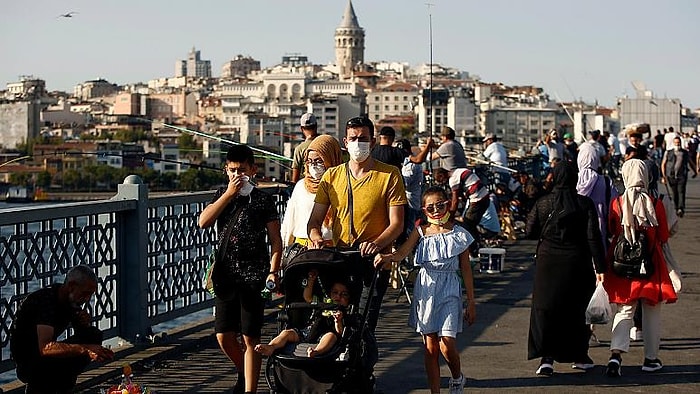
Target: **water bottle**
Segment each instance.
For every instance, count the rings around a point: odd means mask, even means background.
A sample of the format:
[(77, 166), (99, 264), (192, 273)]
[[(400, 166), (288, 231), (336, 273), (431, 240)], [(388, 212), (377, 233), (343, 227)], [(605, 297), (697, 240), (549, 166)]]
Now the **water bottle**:
[(268, 280), (265, 285), (265, 287), (261, 292), (261, 297), (266, 300), (270, 300), (272, 298), (272, 294), (271, 292), (275, 287), (275, 282), (271, 280)]

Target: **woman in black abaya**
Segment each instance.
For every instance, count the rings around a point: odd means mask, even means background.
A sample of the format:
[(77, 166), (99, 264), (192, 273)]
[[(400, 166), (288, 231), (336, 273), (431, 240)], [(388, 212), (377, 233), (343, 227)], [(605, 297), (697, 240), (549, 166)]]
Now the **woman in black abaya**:
[(587, 370), (595, 366), (588, 355), (588, 344), (590, 336), (590, 329), (585, 320), (585, 311), (596, 285), (596, 281), (602, 281), (606, 266), (597, 213), (593, 201), (588, 197), (578, 195), (576, 190), (577, 178), (577, 167), (571, 162), (560, 162), (553, 168), (553, 189), (551, 193), (540, 198), (528, 216), (527, 231), (528, 238), (540, 240), (536, 253), (536, 266), (530, 322), (528, 348), (528, 359), (541, 358), (540, 365), (536, 372), (538, 376), (552, 376), (555, 362), (573, 363), (574, 368)]

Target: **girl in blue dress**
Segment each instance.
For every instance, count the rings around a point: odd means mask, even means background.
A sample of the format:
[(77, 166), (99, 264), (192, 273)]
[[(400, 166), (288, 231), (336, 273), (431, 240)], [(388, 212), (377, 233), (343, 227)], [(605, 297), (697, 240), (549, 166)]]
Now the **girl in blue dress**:
[[(428, 221), (415, 228), (406, 242), (393, 253), (376, 255), (375, 266), (401, 261), (415, 248), (415, 264), (421, 267), (417, 275), (414, 286), (414, 294), (408, 324), (423, 336), (425, 356), (424, 360), (429, 386), (432, 393), (440, 393), (439, 357), (441, 353), (445, 359), (451, 372), (450, 393), (463, 393), (465, 378), (461, 371), (461, 363), (456, 344), (456, 334), (462, 331), (464, 319), (470, 326), (474, 321), (476, 314), (474, 301), (473, 278), (469, 259), (468, 246), (475, 240), (464, 228), (455, 225), (448, 210), (450, 202), (444, 189), (437, 187), (431, 187), (423, 195), (422, 208)], [(464, 305), (462, 298), (463, 291), (458, 272), (461, 272), (467, 296)]]

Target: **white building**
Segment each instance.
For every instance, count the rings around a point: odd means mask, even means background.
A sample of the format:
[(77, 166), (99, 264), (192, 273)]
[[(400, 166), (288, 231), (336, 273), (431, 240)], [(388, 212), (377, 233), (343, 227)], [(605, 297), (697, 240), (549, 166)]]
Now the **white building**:
[(0, 143), (0, 148), (9, 149), (15, 149), (20, 144), (25, 144), (39, 135), (40, 129), (40, 116), (41, 104), (36, 100), (30, 101), (19, 101), (7, 103), (0, 103)]
[(34, 97), (42, 97), (46, 95), (45, 81), (28, 75), (20, 76), (20, 81), (16, 82), (9, 82), (6, 86), (5, 98), (11, 100)]
[(189, 53), (186, 60), (177, 60), (175, 66), (175, 76), (178, 77), (184, 76), (191, 77), (202, 77), (209, 78), (212, 76), (211, 71), (211, 62), (208, 60), (201, 60), (200, 52), (193, 47)]
[(99, 79), (95, 80), (91, 80), (75, 86), (73, 92), (73, 96), (81, 100), (86, 101), (98, 97), (110, 96), (118, 91), (118, 86), (103, 79)]
[(454, 128), (456, 135), (456, 139), (464, 145), (467, 137), (476, 135), (479, 109), (475, 104), (470, 89), (466, 88), (436, 88), (432, 89), (423, 89), (418, 96), (418, 101), (415, 111), (417, 118), (417, 131), (425, 133), (439, 134), (443, 126)]
[(649, 123), (653, 136), (659, 130), (673, 126), (675, 130), (681, 130), (681, 115), (683, 107), (680, 100), (676, 98), (660, 98), (654, 97), (653, 93), (647, 90), (637, 92), (637, 98), (629, 98), (627, 97), (619, 98), (617, 107), (620, 119), (620, 125), (623, 127), (628, 124), (633, 123)]
[(369, 118), (375, 122), (390, 116), (397, 116), (412, 115), (414, 112), (414, 108), (418, 100), (419, 89), (416, 85), (402, 82), (397, 82), (387, 86), (381, 87), (367, 93), (367, 108), (366, 112)]

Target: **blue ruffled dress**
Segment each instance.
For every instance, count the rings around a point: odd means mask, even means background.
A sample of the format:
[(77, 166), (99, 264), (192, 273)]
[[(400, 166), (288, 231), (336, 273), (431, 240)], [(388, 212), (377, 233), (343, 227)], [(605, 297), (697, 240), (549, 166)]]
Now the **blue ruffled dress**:
[(424, 236), (420, 227), (416, 228), (421, 236), (416, 249), (414, 264), (421, 267), (416, 277), (414, 288), (414, 295), (409, 316), (409, 325), (422, 334), (437, 333), (438, 336), (455, 337), (463, 329), (462, 289), (458, 273), (460, 269), (459, 256), (475, 239), (462, 227), (455, 225), (451, 231), (443, 233)]

